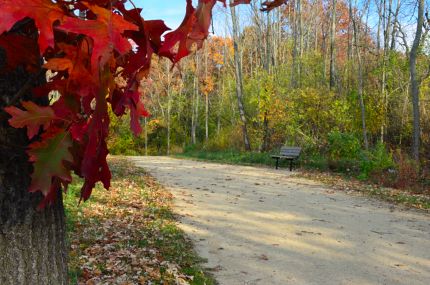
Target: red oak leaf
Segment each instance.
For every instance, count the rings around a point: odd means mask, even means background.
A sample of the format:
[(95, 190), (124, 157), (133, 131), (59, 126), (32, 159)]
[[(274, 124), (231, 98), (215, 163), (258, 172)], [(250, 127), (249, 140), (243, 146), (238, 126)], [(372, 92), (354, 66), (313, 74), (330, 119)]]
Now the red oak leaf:
[(138, 30), (138, 27), (131, 23), (124, 20), (121, 16), (116, 14), (109, 10), (88, 4), (90, 10), (97, 15), (97, 20), (85, 20), (69, 17), (65, 19), (62, 25), (57, 28), (61, 30), (78, 34), (83, 34), (91, 37), (94, 41), (92, 60), (92, 64), (93, 70), (97, 71), (99, 66), (103, 66), (108, 60), (115, 49), (120, 54), (124, 54), (131, 50), (131, 46), (127, 39), (121, 35), (127, 30)]
[[(187, 0), (186, 14), (180, 26), (175, 30), (166, 34), (165, 37), (165, 41), (161, 48), (159, 52), (160, 55), (170, 58), (174, 62), (178, 62), (182, 58), (186, 56), (190, 53), (190, 47), (187, 42), (189, 33), (192, 31), (193, 26), (196, 21), (195, 13), (195, 9), (192, 4), (192, 0)], [(179, 42), (179, 46), (175, 52), (175, 47)]]
[(150, 115), (146, 109), (145, 108), (143, 102), (139, 100), (136, 105), (130, 108), (130, 126), (135, 136), (138, 136), (142, 131), (141, 123), (140, 122), (140, 118), (145, 117), (149, 117)]
[(27, 135), (29, 139), (31, 139), (38, 134), (41, 126), (46, 130), (50, 124), (56, 117), (52, 108), (50, 107), (41, 107), (30, 101), (24, 101), (20, 104), (27, 110), (25, 111), (13, 106), (3, 108), (3, 109), (13, 117), (9, 121), (10, 125), (16, 128), (22, 128), (27, 127)]
[[(194, 8), (191, 0), (187, 0), (186, 14), (182, 23), (176, 30), (165, 35), (165, 41), (160, 50), (159, 54), (169, 58), (174, 62), (178, 62), (182, 58), (189, 54), (193, 45), (196, 44), (198, 49), (202, 46), (203, 40), (207, 38), (212, 16), (212, 9), (216, 2), (222, 2), (225, 6), (225, 0), (199, 0), (197, 9)], [(177, 43), (179, 45), (175, 51)], [(238, 3), (234, 3), (233, 5), (240, 4)]]
[(73, 60), (71, 60), (67, 58), (52, 58), (48, 60), (48, 62), (43, 65), (44, 68), (49, 69), (55, 71), (69, 71), (69, 72), (73, 70), (74, 65), (72, 61)]
[(194, 43), (196, 43), (198, 48), (201, 48), (204, 40), (206, 39), (209, 33), (209, 29), (212, 19), (212, 7), (216, 4), (217, 0), (200, 0), (195, 13), (197, 19), (193, 27), (192, 31), (188, 37), (188, 46), (190, 46)]
[(263, 8), (259, 9), (262, 11), (269, 11), (275, 9), (275, 8), (280, 6), (286, 3), (288, 1), (284, 0), (272, 0), (270, 1), (266, 1), (262, 3)]
[(140, 123), (140, 118), (143, 117), (147, 117), (150, 115), (149, 114), (145, 108), (143, 102), (141, 102), (140, 97), (140, 93), (137, 91), (128, 90), (124, 95), (123, 94), (124, 100), (122, 104), (130, 109), (130, 127), (134, 134), (134, 135), (138, 136), (141, 133), (142, 129)]
[(34, 19), (36, 27), (39, 29), (39, 37), (38, 41), (42, 54), (48, 46), (54, 47), (53, 23), (60, 20), (60, 23), (65, 16), (64, 12), (60, 7), (60, 5), (48, 0), (0, 0), (1, 17), (0, 26), (0, 34), (11, 29), (15, 23), (27, 17)]
[(45, 196), (50, 192), (53, 178), (57, 177), (63, 181), (70, 182), (71, 178), (70, 171), (64, 166), (63, 162), (68, 162), (72, 163), (73, 159), (69, 149), (72, 145), (72, 141), (69, 133), (61, 129), (51, 129), (50, 131), (42, 135), (42, 140), (31, 144), (27, 152), (29, 156), (29, 161), (33, 162), (33, 172), (31, 176), (32, 179), (29, 191), (32, 192), (41, 191)]
[(235, 6), (241, 4), (250, 4), (250, 0), (235, 0), (231, 2), (230, 5), (231, 6)]
[(95, 105), (95, 109), (89, 121), (88, 125), (85, 125), (88, 131), (82, 161), (80, 174), (84, 177), (85, 181), (81, 191), (81, 198), (85, 201), (90, 197), (92, 190), (97, 182), (101, 181), (107, 190), (110, 186), (111, 174), (106, 159), (108, 152), (106, 141), (108, 135), (109, 123), (109, 116), (107, 110), (107, 103), (105, 95), (111, 79), (105, 70), (102, 76), (102, 86), (106, 89), (100, 91), (96, 98)]
[(162, 34), (170, 29), (165, 25), (163, 21), (157, 20), (151, 21), (144, 21), (142, 24), (142, 20), (139, 28), (139, 32), (135, 31), (129, 31), (125, 34), (134, 41), (137, 45), (137, 52), (132, 54), (124, 68), (124, 74), (132, 74), (138, 70), (149, 70), (150, 66), (151, 59), (154, 52), (158, 52), (162, 43), (161, 38)]
[(48, 60), (44, 67), (54, 71), (67, 71), (68, 75), (69, 75), (67, 81), (64, 91), (74, 94), (81, 97), (90, 96), (94, 97), (95, 95), (98, 84), (96, 79), (84, 64), (89, 60), (90, 56), (88, 53), (89, 47), (88, 42), (84, 40), (77, 47), (69, 45), (63, 43), (59, 43), (58, 46), (65, 55), (63, 58), (52, 58)]

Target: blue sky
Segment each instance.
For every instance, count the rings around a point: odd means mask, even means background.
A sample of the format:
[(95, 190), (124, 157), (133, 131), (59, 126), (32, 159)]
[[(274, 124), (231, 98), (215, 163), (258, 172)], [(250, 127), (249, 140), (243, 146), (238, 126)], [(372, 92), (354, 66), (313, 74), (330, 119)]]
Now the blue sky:
[[(142, 8), (142, 16), (147, 20), (159, 19), (164, 20), (167, 26), (173, 30), (177, 28), (183, 20), (185, 13), (186, 4), (186, 0), (134, 0), (133, 2), (138, 8)], [(222, 4), (218, 3), (214, 10), (214, 21), (215, 31), (218, 35), (221, 34), (225, 34), (224, 27), (221, 28), (222, 25), (217, 23), (225, 22), (225, 16), (221, 15), (222, 11), (226, 11), (222, 8)], [(192, 0), (196, 4), (197, 0)]]
[(181, 23), (183, 18), (185, 14), (186, 0), (136, 0), (132, 2), (134, 2), (137, 7), (142, 8), (142, 15), (146, 20), (157, 19), (163, 19), (170, 28), (174, 29)]

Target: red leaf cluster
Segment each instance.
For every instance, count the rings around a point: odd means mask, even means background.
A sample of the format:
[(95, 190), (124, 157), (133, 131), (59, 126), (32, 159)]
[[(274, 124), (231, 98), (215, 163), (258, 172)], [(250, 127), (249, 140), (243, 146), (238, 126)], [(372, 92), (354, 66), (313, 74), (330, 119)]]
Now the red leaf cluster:
[[(82, 200), (87, 200), (96, 182), (102, 182), (105, 188), (109, 188), (111, 175), (106, 160), (108, 153), (106, 142), (109, 126), (108, 105), (118, 117), (129, 111), (131, 119), (130, 127), (137, 136), (141, 131), (140, 118), (149, 115), (145, 109), (138, 88), (140, 81), (148, 75), (153, 55), (168, 57), (174, 64), (190, 53), (194, 47), (199, 48), (207, 37), (214, 5), (218, 2), (226, 5), (225, 0), (199, 0), (196, 8), (190, 0), (186, 0), (187, 9), (182, 24), (173, 32), (160, 20), (147, 21), (142, 18), (138, 8), (127, 10), (125, 6), (126, 0), (111, 1), (107, 0), (54, 0), (0, 0), (2, 15), (0, 23), (0, 47), (6, 55), (6, 64), (0, 65), (0, 72), (7, 72), (21, 66), (29, 72), (40, 72), (40, 64), (42, 57), (45, 63), (42, 68), (51, 70), (53, 75), (46, 84), (33, 90), (34, 96), (45, 97), (56, 95), (49, 106), (39, 106), (32, 102), (21, 102), (21, 107), (10, 106), (4, 110), (11, 115), (9, 122), (14, 128), (26, 128), (31, 143), (27, 151), (34, 168), (30, 190), (43, 192), (45, 199), (40, 206), (52, 203), (62, 185), (66, 188), (71, 179), (71, 171), (83, 178), (85, 182), (81, 191)], [(16, 32), (15, 25), (33, 32), (26, 35)], [(250, 0), (237, 0), (230, 5), (247, 4)], [(126, 84), (117, 83), (116, 77), (121, 77)]]
[(267, 0), (269, 1), (264, 1), (262, 4), (263, 8), (262, 6), (261, 11), (270, 11), (286, 3), (288, 1), (286, 0)]

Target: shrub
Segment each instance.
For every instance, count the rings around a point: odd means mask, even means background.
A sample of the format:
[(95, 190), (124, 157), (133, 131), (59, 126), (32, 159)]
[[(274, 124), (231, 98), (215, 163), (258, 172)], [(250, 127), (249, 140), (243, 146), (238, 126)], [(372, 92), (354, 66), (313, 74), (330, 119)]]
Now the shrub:
[(416, 185), (419, 179), (419, 174), (418, 167), (417, 163), (399, 150), (396, 152), (397, 170), (397, 178), (394, 187), (402, 189), (411, 188)]
[(341, 158), (336, 160), (330, 159), (328, 161), (328, 168), (333, 171), (338, 172), (342, 172), (348, 174), (357, 174), (359, 171), (359, 164), (358, 160), (345, 158)]
[(392, 154), (388, 152), (384, 144), (379, 142), (375, 147), (375, 148), (370, 151), (362, 151), (360, 155), (360, 174), (359, 179), (367, 179), (372, 174), (380, 175), (384, 175), (387, 170), (395, 168), (395, 164), (393, 160)]
[(305, 168), (312, 169), (317, 169), (321, 171), (323, 171), (327, 170), (329, 166), (326, 158), (322, 155), (318, 153), (314, 154), (307, 154), (305, 151), (299, 158), (299, 164)]
[(234, 128), (228, 128), (222, 129), (218, 135), (211, 137), (208, 141), (204, 143), (203, 148), (208, 151), (222, 151), (232, 149), (240, 151), (243, 147), (242, 129), (239, 127)]
[(342, 159), (351, 160), (357, 159), (359, 157), (361, 149), (360, 142), (353, 134), (348, 133), (344, 133), (337, 131), (333, 131), (328, 134), (328, 151), (329, 159), (334, 161)]

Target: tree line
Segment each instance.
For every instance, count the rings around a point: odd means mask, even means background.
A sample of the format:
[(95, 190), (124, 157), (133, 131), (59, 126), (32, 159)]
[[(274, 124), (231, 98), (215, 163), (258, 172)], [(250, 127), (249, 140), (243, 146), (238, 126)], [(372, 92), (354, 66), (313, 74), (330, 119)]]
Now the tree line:
[(132, 151), (142, 153), (167, 154), (195, 146), (211, 150), (229, 149), (265, 152), (274, 150), (285, 144), (302, 146), (308, 154), (330, 154), (330, 142), (337, 136), (348, 149), (348, 138), (354, 137), (364, 152), (373, 150), (381, 144), (389, 155), (409, 157), (425, 168), (430, 154), (429, 139), (429, 101), (428, 78), (429, 72), (427, 7), (425, 1), (385, 0), (300, 0), (292, 1), (267, 13), (261, 11), (259, 1), (253, 0), (245, 12), (233, 8), (219, 13), (217, 28), (223, 36), (211, 36), (203, 48), (177, 66), (172, 73), (167, 73), (173, 66), (166, 60), (157, 60), (147, 81), (142, 82), (141, 90), (151, 116), (145, 120), (145, 135), (135, 140), (125, 132), (125, 123), (118, 121), (110, 142), (114, 152)]

